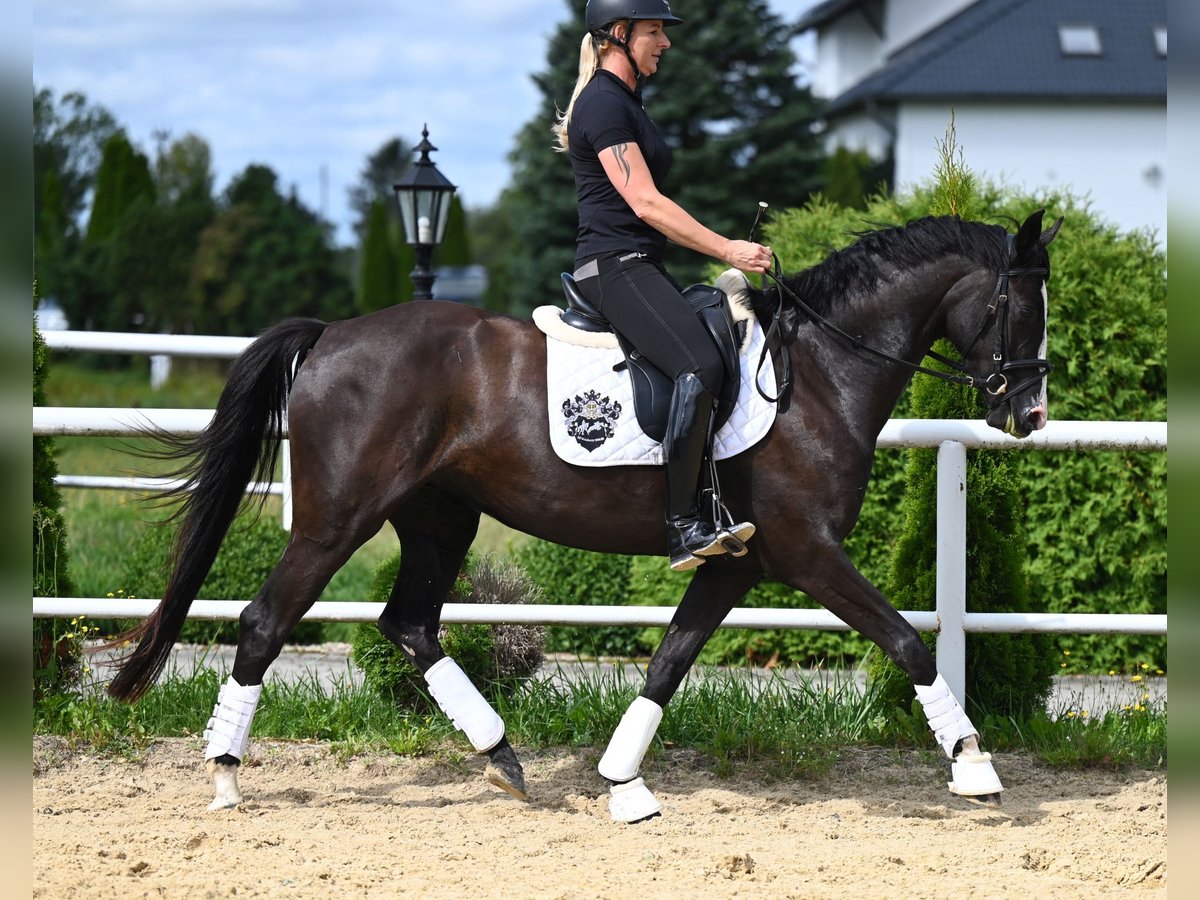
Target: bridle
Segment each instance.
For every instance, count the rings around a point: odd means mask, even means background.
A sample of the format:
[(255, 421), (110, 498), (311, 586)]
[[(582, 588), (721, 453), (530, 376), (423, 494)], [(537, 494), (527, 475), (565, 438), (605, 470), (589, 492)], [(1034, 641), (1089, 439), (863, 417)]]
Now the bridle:
[[(800, 309), (819, 326), (848, 342), (853, 348), (908, 368), (914, 372), (933, 376), (949, 382), (972, 387), (982, 387), (988, 396), (989, 409), (994, 407), (1044, 378), (1054, 368), (1047, 359), (1009, 359), (1009, 283), (1011, 278), (1027, 275), (1049, 275), (1047, 267), (1013, 267), (1015, 236), (1006, 234), (1007, 266), (997, 271), (996, 283), (974, 336), (961, 353), (965, 359), (995, 320), (995, 332), (991, 373), (972, 374), (964, 361), (954, 360), (931, 349), (925, 355), (953, 369), (954, 373), (921, 366), (873, 347), (835, 325), (811, 307), (784, 283), (779, 258), (773, 253), (774, 271), (763, 273), (775, 283), (778, 300), (767, 334), (758, 369), (765, 363), (772, 335), (779, 335), (785, 292)], [(785, 352), (780, 354), (783, 373), (780, 390), (776, 397), (769, 397), (761, 388), (757, 374), (755, 381), (760, 395), (769, 402), (777, 402), (791, 386), (790, 356)], [(1010, 372), (1033, 369), (1035, 373), (1012, 388), (1009, 384)]]

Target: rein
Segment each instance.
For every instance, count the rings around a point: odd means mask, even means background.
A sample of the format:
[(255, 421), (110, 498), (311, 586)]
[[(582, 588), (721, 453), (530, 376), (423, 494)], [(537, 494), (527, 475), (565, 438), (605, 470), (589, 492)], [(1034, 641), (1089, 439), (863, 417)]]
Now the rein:
[(997, 319), (996, 335), (992, 354), (993, 372), (983, 376), (971, 374), (964, 362), (949, 358), (931, 349), (925, 355), (945, 364), (960, 374), (953, 374), (910, 362), (864, 343), (860, 337), (852, 335), (831, 322), (810, 306), (784, 283), (779, 258), (773, 253), (774, 271), (762, 273), (775, 283), (778, 302), (773, 313), (756, 373), (755, 387), (767, 402), (777, 402), (791, 386), (790, 355), (781, 352), (783, 376), (779, 393), (772, 399), (761, 388), (758, 375), (768, 356), (771, 336), (779, 334), (786, 293), (799, 308), (819, 326), (850, 343), (854, 350), (862, 351), (922, 374), (933, 376), (949, 382), (970, 387), (982, 386), (989, 396), (989, 406), (998, 405), (1010, 390), (1007, 373), (1019, 369), (1036, 369), (1035, 374), (1018, 384), (1012, 391), (1019, 392), (1045, 377), (1054, 366), (1045, 359), (1028, 359), (1008, 360), (1008, 287), (1010, 278), (1025, 275), (1048, 275), (1046, 267), (1011, 267), (1015, 236), (1006, 234), (1009, 266), (997, 272), (997, 282), (974, 337), (963, 351), (964, 358), (983, 336), (992, 320)]

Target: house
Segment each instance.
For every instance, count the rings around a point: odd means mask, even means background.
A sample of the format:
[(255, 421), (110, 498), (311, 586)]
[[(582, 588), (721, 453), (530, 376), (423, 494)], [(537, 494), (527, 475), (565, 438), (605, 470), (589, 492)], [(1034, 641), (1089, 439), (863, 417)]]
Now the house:
[(864, 151), (877, 161), (892, 160), (896, 187), (931, 178), (952, 112), (966, 163), (978, 174), (1029, 189), (1064, 187), (1090, 198), (1096, 212), (1123, 229), (1151, 228), (1165, 246), (1167, 222), (1167, 0), (828, 0), (811, 8), (798, 22), (795, 33), (816, 33), (816, 61), (812, 92), (827, 102), (823, 133), (830, 153), (839, 146)]

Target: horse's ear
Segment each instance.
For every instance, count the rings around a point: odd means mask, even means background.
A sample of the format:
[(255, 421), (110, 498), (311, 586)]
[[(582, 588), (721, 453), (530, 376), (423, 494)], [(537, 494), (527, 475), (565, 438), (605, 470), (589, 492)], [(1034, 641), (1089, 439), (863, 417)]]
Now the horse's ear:
[(1039, 209), (1028, 216), (1019, 229), (1015, 242), (1015, 258), (1019, 258), (1025, 253), (1033, 248), (1039, 240), (1041, 233), (1041, 226), (1045, 211), (1044, 209)]
[(1039, 243), (1044, 247), (1048, 246), (1055, 238), (1064, 219), (1061, 215), (1051, 227), (1043, 232), (1039, 238)]

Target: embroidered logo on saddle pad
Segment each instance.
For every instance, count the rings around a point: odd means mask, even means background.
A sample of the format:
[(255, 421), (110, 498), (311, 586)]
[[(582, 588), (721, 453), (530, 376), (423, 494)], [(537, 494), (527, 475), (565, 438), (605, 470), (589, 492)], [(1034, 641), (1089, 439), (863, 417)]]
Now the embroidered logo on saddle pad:
[(615, 435), (617, 422), (623, 409), (621, 403), (613, 401), (608, 396), (600, 396), (595, 390), (589, 390), (583, 394), (564, 400), (562, 404), (562, 412), (567, 422), (567, 433), (582, 447), (590, 453)]
[[(580, 346), (547, 336), (547, 383), (549, 428), (552, 446), (559, 457), (575, 465), (595, 467), (618, 465), (662, 465), (663, 457), (661, 444), (645, 435), (634, 416), (631, 380), (625, 368), (613, 371), (625, 359), (619, 347)], [(751, 318), (749, 341), (740, 356), (742, 379), (738, 402), (729, 420), (714, 436), (714, 453), (717, 460), (732, 457), (758, 442), (767, 434), (774, 420), (777, 405), (765, 401), (754, 387), (755, 369), (765, 341), (761, 327)], [(760, 374), (763, 391), (773, 395), (776, 389), (773, 367), (766, 365)]]

